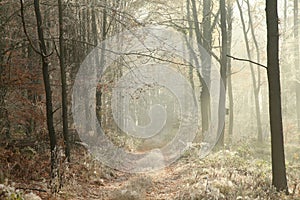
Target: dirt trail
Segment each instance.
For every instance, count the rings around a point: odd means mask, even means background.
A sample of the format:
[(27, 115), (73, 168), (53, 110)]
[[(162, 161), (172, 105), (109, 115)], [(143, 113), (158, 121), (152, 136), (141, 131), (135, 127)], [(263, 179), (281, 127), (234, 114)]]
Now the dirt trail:
[(73, 152), (73, 162), (65, 167), (63, 164), (63, 186), (59, 193), (55, 195), (51, 195), (48, 186), (49, 181), (48, 177), (49, 171), (49, 155), (40, 156), (36, 155), (30, 159), (22, 154), (15, 153), (5, 150), (0, 155), (1, 163), (5, 163), (3, 169), (5, 173), (10, 172), (10, 178), (7, 184), (16, 188), (23, 188), (19, 191), (22, 195), (32, 192), (43, 199), (61, 200), (65, 199), (84, 200), (117, 200), (174, 199), (259, 199), (300, 199), (300, 163), (289, 164), (287, 167), (289, 182), (290, 196), (286, 196), (278, 193), (271, 187), (271, 166), (270, 162), (257, 158), (256, 154), (252, 154), (247, 150), (241, 149), (238, 151), (222, 151), (217, 153), (213, 153), (204, 159), (199, 159), (193, 151), (189, 152), (177, 161), (162, 170), (150, 173), (138, 174), (130, 174), (117, 171), (103, 166), (88, 154), (82, 151)]

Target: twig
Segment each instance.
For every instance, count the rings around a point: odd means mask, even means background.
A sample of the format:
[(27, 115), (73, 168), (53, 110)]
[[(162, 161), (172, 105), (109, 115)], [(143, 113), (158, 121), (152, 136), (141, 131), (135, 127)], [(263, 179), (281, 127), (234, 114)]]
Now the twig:
[(235, 60), (249, 62), (253, 64), (255, 64), (266, 69), (267, 69), (267, 66), (264, 65), (250, 60), (246, 59), (237, 58), (230, 55), (226, 55), (226, 56)]
[(235, 72), (233, 72), (229, 74), (227, 74), (227, 78), (229, 76), (231, 76), (240, 72), (244, 70), (245, 68), (245, 66), (239, 70)]
[(59, 106), (59, 107), (55, 109), (52, 113), (52, 114), (56, 113), (60, 108), (61, 110), (61, 106)]

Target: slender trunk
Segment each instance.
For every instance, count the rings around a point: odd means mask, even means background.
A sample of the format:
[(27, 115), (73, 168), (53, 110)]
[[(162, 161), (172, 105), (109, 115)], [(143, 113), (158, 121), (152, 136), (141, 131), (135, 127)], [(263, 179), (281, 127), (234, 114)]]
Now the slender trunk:
[[(209, 80), (209, 76), (211, 74), (206, 73), (210, 70), (208, 69), (204, 69), (206, 70), (202, 70), (202, 73), (200, 77), (200, 81), (201, 83), (202, 89), (200, 97), (201, 101), (201, 106), (202, 126), (202, 133), (204, 133), (208, 130), (209, 124), (210, 102), (209, 95), (209, 89), (208, 91), (209, 85), (207, 85), (201, 76), (206, 76), (208, 77), (207, 80)], [(196, 4), (195, 0), (191, 0), (192, 6), (192, 12), (195, 30), (197, 44), (200, 51), (200, 45), (204, 44), (203, 43), (201, 39), (201, 33), (199, 25), (198, 16), (197, 11)]]
[[(229, 109), (229, 123), (228, 127), (229, 131), (228, 130), (229, 135), (229, 139), (230, 141), (232, 140), (233, 130), (234, 109), (233, 102), (233, 95), (231, 70), (231, 59), (229, 59), (228, 62), (228, 76), (227, 80), (228, 84), (228, 91)], [(228, 16), (227, 14), (228, 33), (228, 55), (231, 55), (232, 34), (232, 30), (233, 14), (233, 4), (229, 2), (228, 2), (227, 6), (227, 10)]]
[[(187, 42), (192, 46), (194, 45), (190, 43), (193, 41), (193, 29), (192, 31), (193, 26), (191, 18), (190, 7), (190, 0), (187, 0), (186, 8), (187, 12), (187, 18), (189, 30), (188, 35), (188, 40)], [(194, 89), (193, 72), (193, 63), (191, 63), (189, 69), (189, 78), (193, 89)], [(190, 61), (192, 61), (193, 56), (190, 54), (192, 54), (191, 49), (187, 50), (191, 53), (189, 53)]]
[(98, 44), (98, 37), (97, 24), (96, 17), (95, 8), (96, 4), (95, 6), (96, 2), (94, 1), (93, 0), (94, 7), (93, 5), (92, 12), (92, 25), (93, 41), (94, 45), (97, 46)]
[[(260, 115), (259, 98), (259, 90), (256, 88), (259, 88), (258, 84), (256, 80), (253, 64), (251, 63), (249, 63), (251, 72), (253, 88), (254, 92), (255, 106), (256, 118), (258, 133), (258, 141), (262, 141), (262, 132)], [(241, 6), (239, 2), (239, 0), (237, 0), (237, 3), (239, 11), (243, 29), (244, 37), (247, 53), (249, 60), (252, 60), (252, 58), (249, 44), (248, 39), (245, 21), (243, 16), (243, 12)], [(250, 26), (252, 25), (250, 21)], [(249, 20), (251, 20), (250, 18)]]
[(266, 0), (266, 12), (267, 34), (267, 61), (268, 65), (267, 72), (269, 87), (269, 111), (270, 117), (271, 139), (272, 161), (272, 174), (273, 178), (272, 183), (278, 190), (284, 190), (288, 193), (285, 162), (282, 121), (281, 104), (280, 72), (279, 67), (279, 36), (278, 25), (277, 0)]
[[(91, 12), (92, 31), (93, 43), (96, 47), (97, 48), (93, 50), (96, 51), (96, 55), (100, 55), (99, 54), (98, 43), (98, 29), (96, 15), (95, 6), (96, 8), (96, 2), (97, 1), (93, 0), (92, 3), (93, 6)], [(97, 108), (101, 108), (101, 91), (97, 91), (96, 93), (97, 103), (100, 102), (100, 104), (97, 104)], [(96, 56), (95, 61), (94, 59), (95, 65), (95, 66), (99, 67), (100, 66), (100, 62), (98, 56)], [(101, 115), (102, 114), (98, 115), (98, 120), (101, 125)], [(93, 69), (97, 71), (94, 72), (97, 73), (98, 69)], [(97, 119), (91, 119), (93, 122)], [(104, 49), (101, 49), (101, 53), (103, 50)], [(100, 110), (101, 109), (97, 110), (99, 112)], [(95, 129), (95, 127), (92, 128)]]
[(210, 0), (203, 0), (203, 47), (209, 52), (211, 52), (212, 46), (211, 48), (212, 39), (211, 24), (211, 20), (212, 12), (211, 5), (212, 1)]
[[(211, 4), (211, 0), (204, 0), (203, 3), (203, 39), (202, 43), (204, 48), (209, 54), (210, 58), (209, 59), (209, 64), (202, 67), (210, 67), (211, 61), (211, 56), (210, 52), (212, 51), (212, 31), (211, 18), (212, 14)], [(208, 130), (209, 126), (210, 112), (210, 93), (209, 95), (210, 82), (206, 82), (202, 81), (203, 83), (201, 95), (201, 104), (202, 118), (204, 115), (203, 125), (202, 123), (203, 130), (204, 132)], [(209, 68), (207, 69), (202, 69), (202, 76), (207, 76), (206, 80), (210, 80), (210, 70)]]
[[(42, 70), (45, 90), (46, 98), (46, 110), (47, 124), (50, 141), (51, 157), (51, 178), (54, 182), (58, 177), (59, 173), (58, 174), (57, 157), (57, 144), (54, 126), (53, 123), (53, 115), (52, 98), (52, 94), (50, 82), (49, 71), (48, 72), (49, 64), (49, 59), (48, 59), (46, 46), (44, 38), (43, 27), (42, 18), (40, 10), (40, 5), (39, 0), (34, 0), (34, 6), (36, 18), (39, 43), (40, 50), (42, 63)], [(58, 187), (57, 189), (56, 186), (52, 192), (57, 192)]]
[[(220, 82), (221, 86), (219, 87), (222, 88), (222, 84), (224, 84), (225, 92), (226, 90), (226, 82), (227, 64), (227, 48), (228, 50), (227, 43), (228, 40), (227, 35), (226, 15), (226, 11), (225, 0), (220, 0), (220, 4), (221, 22), (221, 26), (222, 44), (221, 57), (220, 61), (221, 67), (220, 71), (221, 77), (222, 80)], [(224, 136), (225, 124), (220, 124), (220, 122), (218, 128), (220, 132), (221, 130), (221, 134), (216, 147), (219, 148), (223, 148), (224, 146)], [(225, 98), (220, 98), (219, 103), (219, 117), (220, 119), (225, 116), (223, 116), (222, 110), (224, 110), (225, 106)], [(220, 97), (222, 97), (222, 96), (220, 93)], [(221, 88), (220, 90), (220, 92), (221, 92)], [(223, 120), (218, 120), (221, 121)]]
[[(84, 32), (84, 38), (86, 42), (90, 43), (91, 41), (91, 31), (90, 27), (91, 21), (90, 16), (91, 6), (88, 6), (90, 2), (89, 0), (86, 0), (85, 4), (87, 5), (86, 8), (84, 15), (85, 18), (84, 19), (85, 29), (83, 30)], [(89, 123), (85, 123), (85, 130), (88, 132), (92, 131), (93, 129), (92, 125), (94, 125), (94, 123), (90, 112), (89, 111), (90, 107), (89, 98), (86, 102), (85, 100), (85, 115)], [(91, 51), (91, 47), (89, 46), (87, 46), (86, 48), (85, 57)], [(90, 71), (89, 73), (91, 73)]]
[(65, 147), (65, 154), (68, 161), (69, 163), (70, 161), (70, 146), (69, 142), (68, 123), (68, 114), (67, 93), (67, 84), (66, 77), (65, 56), (65, 49), (64, 38), (63, 33), (64, 35), (63, 22), (63, 9), (62, 0), (58, 0), (59, 18), (59, 50), (60, 54), (59, 57), (61, 73), (61, 82), (62, 86), (61, 90), (62, 98), (62, 114), (63, 128), (63, 132)]
[[(102, 74), (105, 62), (105, 55), (106, 43), (102, 41), (104, 41), (106, 40), (107, 32), (107, 13), (106, 6), (107, 2), (108, 1), (104, 0), (104, 6), (102, 16), (102, 26), (101, 30), (102, 34), (101, 33), (102, 39), (101, 47), (100, 62), (100, 68), (99, 73)], [(100, 112), (102, 109), (102, 88), (97, 94), (98, 102), (99, 102), (99, 106)], [(102, 112), (101, 111), (99, 116), (100, 118), (99, 120), (101, 125), (101, 117), (102, 119), (101, 113), (104, 113)]]
[[(257, 120), (258, 138), (257, 138), (259, 142), (262, 142), (263, 138), (262, 137), (262, 132), (261, 117), (260, 106), (259, 97), (261, 81), (260, 70), (261, 69), (257, 68), (257, 83), (255, 88), (254, 89), (254, 93), (256, 110)], [(257, 59), (257, 63), (260, 63), (260, 55), (258, 43), (255, 34), (255, 30), (254, 30), (252, 18), (251, 13), (249, 0), (247, 0), (248, 14), (249, 22), (252, 36), (256, 51)]]

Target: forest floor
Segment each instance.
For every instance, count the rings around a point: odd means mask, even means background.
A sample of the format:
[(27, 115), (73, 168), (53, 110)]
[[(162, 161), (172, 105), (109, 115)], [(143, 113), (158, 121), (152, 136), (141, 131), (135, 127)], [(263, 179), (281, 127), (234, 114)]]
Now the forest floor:
[(73, 150), (73, 161), (69, 165), (64, 165), (63, 176), (63, 185), (60, 191), (53, 196), (48, 188), (49, 182), (49, 155), (37, 153), (32, 149), (13, 150), (0, 148), (0, 159), (3, 171), (6, 178), (3, 184), (0, 184), (0, 199), (26, 199), (30, 200), (47, 199), (59, 200), (64, 199), (103, 199), (122, 200), (155, 199), (259, 199), (300, 199), (300, 165), (299, 154), (295, 153), (291, 159), (287, 163), (287, 173), (289, 189), (289, 196), (282, 193), (278, 193), (271, 185), (271, 164), (269, 160), (269, 149), (262, 146), (253, 148), (250, 144), (244, 144), (238, 147), (213, 153), (203, 159), (199, 159), (197, 155), (197, 149), (188, 150), (179, 160), (163, 170), (144, 174), (132, 174), (124, 173), (102, 166), (97, 162), (81, 147)]

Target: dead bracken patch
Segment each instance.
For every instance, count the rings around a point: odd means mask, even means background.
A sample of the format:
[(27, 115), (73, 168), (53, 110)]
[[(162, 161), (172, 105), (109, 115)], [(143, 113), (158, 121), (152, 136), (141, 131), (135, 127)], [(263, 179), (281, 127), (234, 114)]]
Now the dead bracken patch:
[(71, 163), (64, 165), (61, 170), (62, 174), (62, 186), (59, 192), (55, 195), (51, 194), (48, 187), (49, 183), (49, 156), (42, 156), (38, 154), (32, 155), (33, 160), (29, 160), (27, 155), (1, 148), (0, 157), (2, 165), (2, 169), (5, 179), (0, 188), (0, 198), (13, 199), (27, 199), (30, 197), (45, 199), (102, 199), (125, 200), (154, 199), (300, 199), (299, 162), (288, 162), (287, 166), (290, 195), (286, 196), (285, 194), (276, 192), (271, 183), (271, 163), (259, 158), (255, 158), (255, 154), (247, 145), (233, 150), (226, 150), (211, 154), (202, 160), (197, 157), (196, 149), (191, 150), (185, 154), (182, 158), (168, 167), (162, 170), (150, 173), (136, 174), (129, 174), (121, 172), (105, 167), (85, 151), (73, 149), (73, 158)]

